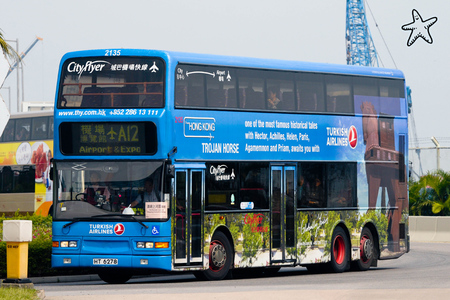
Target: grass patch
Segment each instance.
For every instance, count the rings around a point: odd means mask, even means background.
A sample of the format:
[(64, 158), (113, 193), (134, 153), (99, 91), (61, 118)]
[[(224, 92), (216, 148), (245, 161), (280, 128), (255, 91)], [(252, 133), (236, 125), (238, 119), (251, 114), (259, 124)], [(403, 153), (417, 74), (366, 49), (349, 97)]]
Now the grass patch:
[(7, 287), (3, 287), (1, 288), (0, 289), (0, 299), (5, 300), (37, 300), (39, 299), (38, 295), (38, 291), (34, 289), (26, 288)]

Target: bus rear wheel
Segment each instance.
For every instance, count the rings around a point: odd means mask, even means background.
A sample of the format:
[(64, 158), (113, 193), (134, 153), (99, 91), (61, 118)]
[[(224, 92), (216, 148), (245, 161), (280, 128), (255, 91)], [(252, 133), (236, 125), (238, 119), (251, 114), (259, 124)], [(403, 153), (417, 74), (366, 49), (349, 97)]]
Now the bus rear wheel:
[(107, 270), (108, 271), (103, 271), (98, 273), (98, 276), (104, 281), (110, 284), (122, 284), (127, 282), (132, 276), (133, 275), (127, 272), (123, 272)]
[(356, 266), (358, 270), (365, 271), (369, 269), (373, 262), (376, 258), (376, 253), (373, 236), (370, 230), (366, 227), (362, 230), (361, 234), (360, 243), (360, 259), (356, 262)]
[(232, 248), (230, 243), (228, 239), (224, 233), (219, 231), (215, 233), (212, 239), (210, 244), (209, 255), (209, 268), (202, 273), (205, 279), (210, 280), (220, 280), (225, 278), (228, 274), (231, 267), (232, 261)]
[(348, 239), (346, 234), (344, 230), (340, 227), (336, 227), (333, 234), (332, 238), (331, 251), (331, 266), (334, 272), (339, 273), (343, 272), (347, 270), (349, 266), (349, 250), (350, 248)]

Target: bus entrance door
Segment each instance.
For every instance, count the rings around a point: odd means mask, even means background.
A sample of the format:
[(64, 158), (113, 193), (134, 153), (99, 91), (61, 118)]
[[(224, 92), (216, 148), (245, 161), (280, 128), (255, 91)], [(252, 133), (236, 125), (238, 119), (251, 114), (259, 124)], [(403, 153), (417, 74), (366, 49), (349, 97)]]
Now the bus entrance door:
[(294, 198), (296, 187), (296, 178), (295, 166), (284, 166), (271, 166), (271, 263), (294, 263), (296, 258), (295, 231), (295, 213), (296, 211)]
[(176, 201), (175, 208), (175, 226), (174, 230), (176, 247), (175, 248), (175, 260), (174, 262), (176, 267), (202, 265), (202, 257), (201, 253), (202, 247), (202, 214), (201, 214), (203, 202), (204, 178), (204, 170), (197, 170), (185, 169), (175, 171), (175, 197)]

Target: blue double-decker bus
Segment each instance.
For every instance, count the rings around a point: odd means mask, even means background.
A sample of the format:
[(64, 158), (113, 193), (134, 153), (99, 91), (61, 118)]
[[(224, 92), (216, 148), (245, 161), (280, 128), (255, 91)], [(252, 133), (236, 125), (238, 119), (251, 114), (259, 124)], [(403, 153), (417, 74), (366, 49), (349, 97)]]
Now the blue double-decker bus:
[(396, 258), (409, 251), (407, 174), (408, 132), (404, 74), (397, 70), (352, 66), (179, 53), (153, 50), (108, 49), (67, 53), (61, 60), (54, 112), (55, 131), (52, 176), (54, 189), (52, 266), (56, 268), (90, 268), (108, 283), (124, 283), (134, 275), (173, 271), (191, 271), (199, 278), (212, 280), (224, 278), (251, 268), (260, 272), (275, 272), (285, 266), (302, 266), (315, 271), (327, 268), (339, 273), (354, 267), (363, 271), (377, 265), (378, 260)]

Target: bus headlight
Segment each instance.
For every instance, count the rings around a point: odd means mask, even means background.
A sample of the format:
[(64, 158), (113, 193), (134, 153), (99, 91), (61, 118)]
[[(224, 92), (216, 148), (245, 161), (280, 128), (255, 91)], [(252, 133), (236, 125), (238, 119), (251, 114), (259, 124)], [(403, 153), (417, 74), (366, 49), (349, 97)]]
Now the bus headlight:
[(136, 247), (141, 249), (145, 248), (149, 249), (147, 248), (154, 248), (154, 243), (152, 242), (137, 242), (136, 245)]
[(73, 248), (77, 247), (77, 241), (61, 241), (60, 243), (60, 247), (62, 248), (66, 248), (68, 247)]

